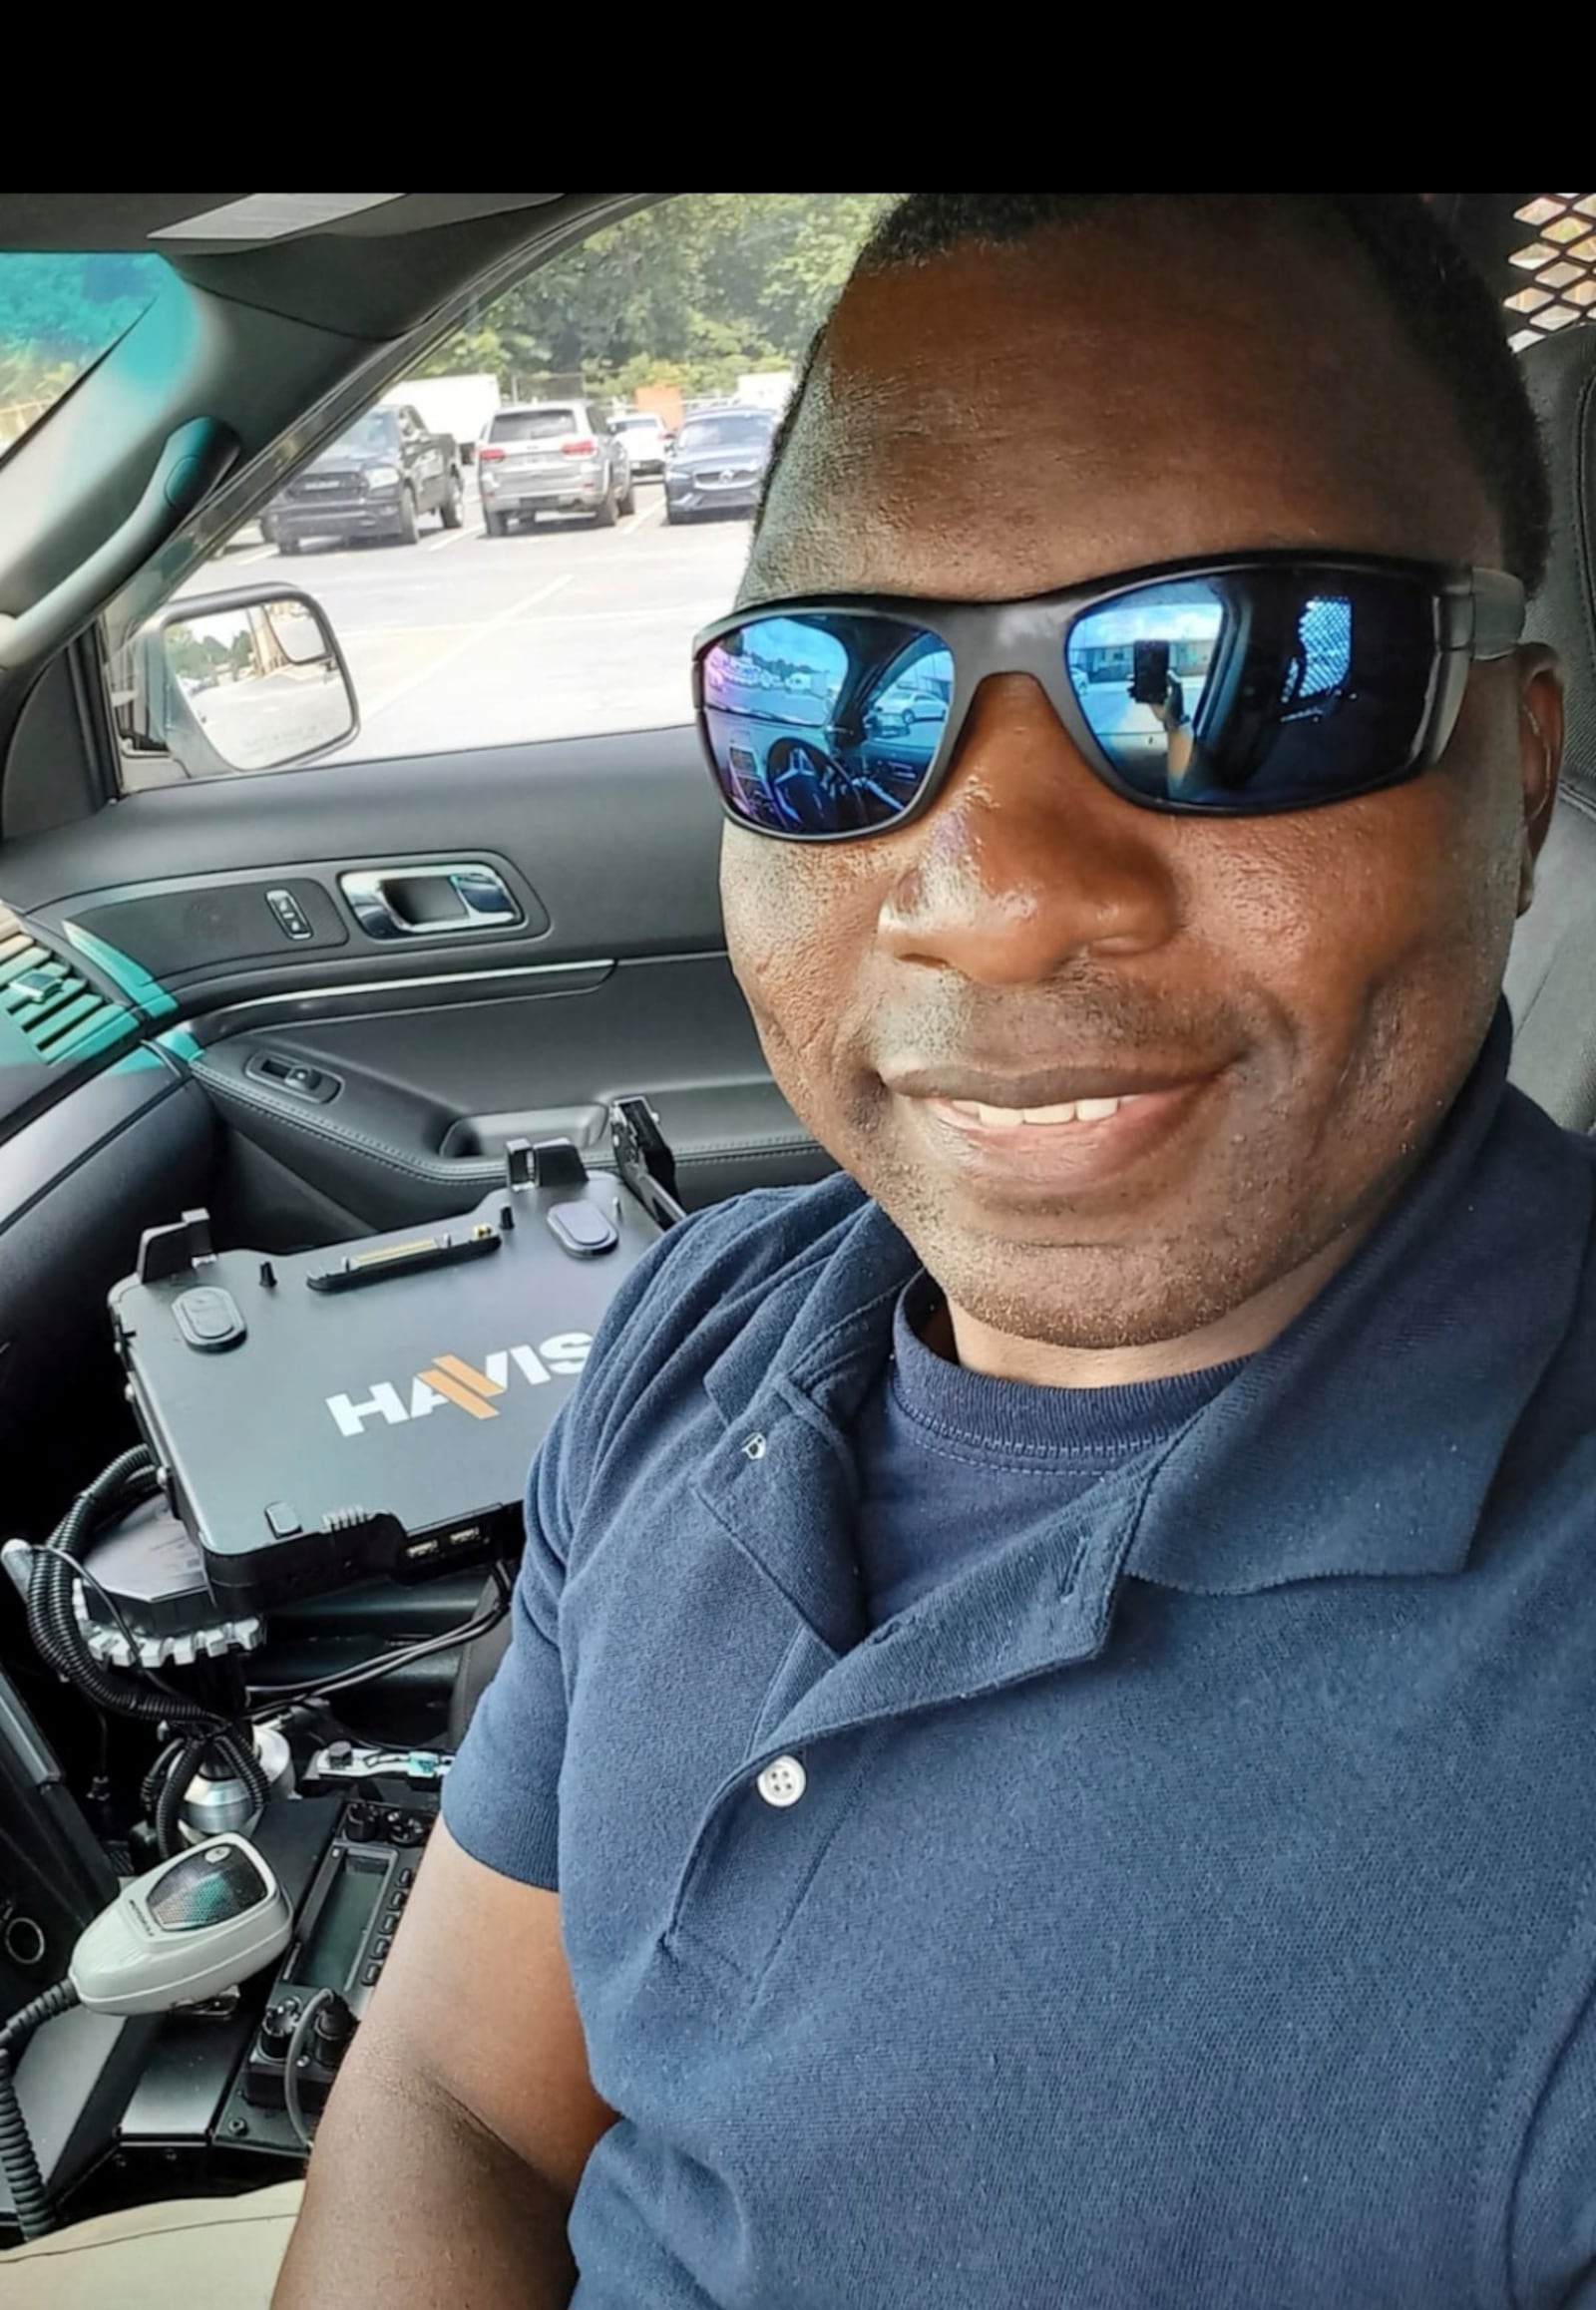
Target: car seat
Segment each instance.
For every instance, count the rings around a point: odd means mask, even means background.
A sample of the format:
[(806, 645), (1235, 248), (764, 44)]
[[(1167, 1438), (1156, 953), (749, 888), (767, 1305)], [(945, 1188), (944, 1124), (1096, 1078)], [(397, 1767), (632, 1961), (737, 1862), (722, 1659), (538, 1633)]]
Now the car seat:
[(1596, 322), (1586, 322), (1532, 344), (1522, 354), (1525, 376), (1542, 428), (1553, 491), (1553, 539), (1546, 578), (1530, 609), (1526, 632), (1557, 647), (1564, 664), (1567, 719), (1561, 789), (1537, 872), (1534, 902), (1517, 927), (1504, 982), (1516, 1026), (1512, 1078), (1560, 1123), (1585, 1132), (1596, 1128)]

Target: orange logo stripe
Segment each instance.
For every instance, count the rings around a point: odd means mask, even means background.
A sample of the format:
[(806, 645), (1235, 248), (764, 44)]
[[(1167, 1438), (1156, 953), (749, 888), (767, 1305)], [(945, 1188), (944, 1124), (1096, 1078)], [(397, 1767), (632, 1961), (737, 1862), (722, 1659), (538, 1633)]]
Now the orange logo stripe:
[(505, 1392), (504, 1384), (484, 1374), (453, 1353), (444, 1353), (435, 1358), (437, 1366), (452, 1375), (466, 1386), (473, 1389), (482, 1396), (493, 1397)]
[[(439, 1358), (439, 1364), (418, 1374), (422, 1381), (480, 1420), (498, 1416), (496, 1408), (449, 1371), (439, 1366), (454, 1359)], [(473, 1374), (479, 1385), (483, 1383), (480, 1375)], [(503, 1391), (493, 1387), (494, 1394)]]

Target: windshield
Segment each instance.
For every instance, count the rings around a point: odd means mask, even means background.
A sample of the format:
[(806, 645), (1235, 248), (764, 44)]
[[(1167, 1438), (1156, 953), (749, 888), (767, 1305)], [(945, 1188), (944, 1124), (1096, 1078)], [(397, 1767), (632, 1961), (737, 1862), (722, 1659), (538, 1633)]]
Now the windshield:
[(737, 449), (758, 450), (768, 446), (772, 430), (772, 422), (762, 416), (727, 414), (688, 420), (678, 436), (677, 448), (684, 451), (702, 449)]
[(658, 417), (651, 415), (623, 416), (614, 421), (617, 429), (622, 431), (649, 432), (658, 432), (663, 430), (662, 422)]
[(523, 442), (575, 434), (578, 430), (575, 410), (569, 408), (552, 409), (503, 413), (494, 419), (491, 437), (495, 442)]
[(151, 254), (0, 251), (0, 455), (22, 438), (149, 307), (171, 271), (163, 259)]
[(398, 424), (391, 411), (378, 409), (369, 412), (334, 446), (337, 451), (349, 450), (357, 453), (392, 452), (398, 448)]

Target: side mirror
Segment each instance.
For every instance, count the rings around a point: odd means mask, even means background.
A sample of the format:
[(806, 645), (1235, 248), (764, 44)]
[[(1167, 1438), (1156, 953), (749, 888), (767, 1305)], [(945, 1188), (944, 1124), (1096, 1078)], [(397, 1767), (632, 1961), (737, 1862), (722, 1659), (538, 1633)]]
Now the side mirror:
[(134, 641), (133, 737), (138, 744), (170, 753), (192, 778), (279, 768), (314, 760), (351, 739), (360, 727), (354, 689), (341, 649), (318, 603), (301, 590), (278, 583), (267, 589), (246, 589), (177, 600), (143, 627)]

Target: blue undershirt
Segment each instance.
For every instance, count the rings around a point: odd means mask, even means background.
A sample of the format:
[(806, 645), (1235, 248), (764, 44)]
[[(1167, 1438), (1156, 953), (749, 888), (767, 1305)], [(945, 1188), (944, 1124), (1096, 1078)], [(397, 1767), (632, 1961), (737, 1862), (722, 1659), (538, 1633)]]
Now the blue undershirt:
[(1098, 1388), (1070, 1388), (1017, 1382), (971, 1371), (935, 1352), (921, 1337), (940, 1304), (935, 1286), (924, 1273), (904, 1290), (895, 1313), (891, 1358), (860, 1411), (855, 1438), (862, 1493), (857, 1530), (860, 1579), (873, 1627), (897, 1615), (1034, 1520), (1039, 1499), (1063, 1506), (1136, 1455), (1167, 1442), (1244, 1367), (1234, 1361), (1163, 1379)]

